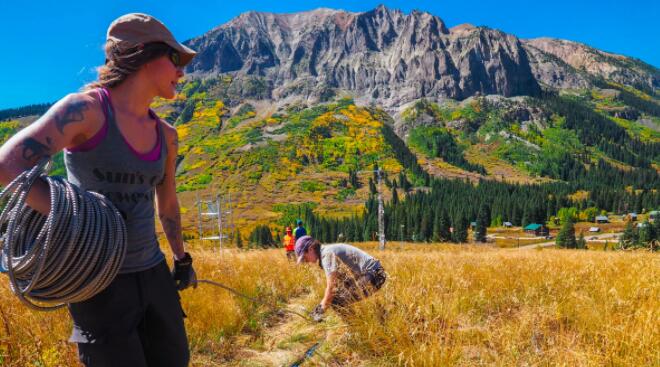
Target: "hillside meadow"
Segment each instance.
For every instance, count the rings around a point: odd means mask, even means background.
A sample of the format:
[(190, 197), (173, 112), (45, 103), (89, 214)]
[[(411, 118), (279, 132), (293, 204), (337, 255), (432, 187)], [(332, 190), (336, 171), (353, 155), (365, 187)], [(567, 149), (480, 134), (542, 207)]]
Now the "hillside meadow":
[[(660, 358), (660, 258), (652, 253), (555, 250), (515, 250), (438, 244), (424, 245), (390, 243), (387, 250), (379, 253), (374, 242), (360, 245), (381, 259), (389, 275), (387, 284), (377, 295), (355, 306), (354, 311), (343, 318), (331, 313), (326, 322), (310, 326), (314, 332), (290, 330), (291, 338), (309, 346), (316, 340), (322, 339), (318, 353), (305, 363), (309, 365), (411, 366), (472, 365), (597, 366), (658, 366)], [(287, 261), (281, 250), (226, 251), (223, 255), (191, 246), (199, 277), (219, 281), (273, 306), (256, 305), (222, 290), (201, 283), (196, 290), (185, 290), (182, 295), (194, 366), (241, 365), (241, 350), (245, 348), (266, 348), (262, 342), (284, 315), (272, 308), (287, 308), (290, 301), (304, 297), (303, 306), (310, 310), (321, 297), (324, 284), (321, 270), (314, 266), (298, 267)], [(67, 343), (70, 321), (65, 310), (49, 313), (28, 311), (12, 294), (4, 277), (0, 285), (0, 365), (5, 366), (77, 366), (75, 347)]]

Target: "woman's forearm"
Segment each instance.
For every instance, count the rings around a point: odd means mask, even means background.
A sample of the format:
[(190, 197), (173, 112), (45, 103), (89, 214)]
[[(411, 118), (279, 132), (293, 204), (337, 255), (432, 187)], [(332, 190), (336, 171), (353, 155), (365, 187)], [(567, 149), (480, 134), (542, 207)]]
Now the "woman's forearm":
[(323, 299), (321, 303), (322, 307), (325, 309), (331, 304), (333, 297), (333, 292), (331, 288), (326, 288), (325, 294)]
[(327, 280), (325, 292), (324, 297), (321, 303), (321, 306), (325, 309), (327, 309), (331, 304), (333, 299), (334, 293), (333, 294), (334, 289), (335, 277), (336, 277), (335, 273), (332, 273), (327, 276)]
[(176, 259), (182, 258), (184, 255), (184, 249), (181, 226), (181, 218), (178, 203), (176, 205), (172, 205), (172, 207), (162, 211), (159, 210), (159, 217), (164, 231), (169, 244)]

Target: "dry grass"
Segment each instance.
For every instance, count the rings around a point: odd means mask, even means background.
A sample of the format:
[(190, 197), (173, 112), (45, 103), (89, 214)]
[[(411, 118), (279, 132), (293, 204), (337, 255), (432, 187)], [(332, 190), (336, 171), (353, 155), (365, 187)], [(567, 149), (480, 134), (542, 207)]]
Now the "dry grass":
[[(232, 358), (237, 348), (238, 335), (243, 335), (242, 342), (259, 338), (264, 325), (274, 313), (271, 308), (257, 305), (232, 295), (224, 290), (201, 283), (197, 289), (182, 292), (182, 304), (188, 316), (186, 323), (194, 365), (201, 366), (218, 365)], [(76, 347), (66, 342), (72, 326), (66, 309), (51, 313), (30, 311), (9, 290), (7, 279), (1, 278), (0, 291), (0, 366), (78, 366)], [(229, 250), (221, 256), (216, 252), (192, 247), (191, 251), (195, 259), (195, 267), (199, 278), (212, 279), (234, 288), (252, 297), (258, 298), (269, 304), (283, 306), (290, 297), (296, 296), (305, 291), (304, 285), (314, 284), (316, 277), (311, 280), (309, 269), (295, 266), (287, 261), (281, 250), (238, 252)]]
[[(182, 292), (182, 303), (185, 311), (189, 316), (186, 323), (193, 359), (193, 365), (203, 366), (214, 365), (231, 360), (240, 345), (237, 336), (242, 335), (241, 342), (251, 342), (260, 338), (264, 327), (275, 315), (274, 309), (231, 295), (225, 290), (202, 284), (196, 290)], [(196, 269), (200, 278), (210, 279), (234, 288), (251, 297), (259, 299), (274, 307), (285, 307), (289, 299), (305, 292), (308, 285), (316, 283), (316, 278), (305, 268), (297, 267), (286, 259), (283, 250), (253, 251), (242, 252), (230, 251), (220, 256), (216, 252), (193, 250), (197, 263)]]
[(336, 347), (334, 354), (357, 355), (362, 360), (369, 360), (368, 365), (394, 365), (437, 366), (441, 365), (554, 366), (658, 366), (660, 360), (660, 258), (650, 253), (624, 253), (553, 250), (527, 251), (498, 250), (470, 247), (461, 251), (433, 250), (423, 247), (418, 250), (382, 254), (381, 258), (391, 278), (384, 290), (376, 297), (360, 304), (357, 311), (361, 316), (349, 320), (351, 338)]
[[(328, 324), (321, 324), (317, 327), (328, 332), (328, 339), (309, 365), (416, 366), (460, 365), (537, 366), (658, 366), (660, 360), (660, 257), (643, 251), (637, 253), (555, 250), (521, 251), (470, 246), (389, 244), (386, 251), (377, 253), (375, 242), (361, 245), (380, 258), (390, 276), (386, 285), (377, 295), (357, 305), (353, 316), (340, 320), (333, 316)], [(258, 346), (276, 317), (265, 307), (256, 307), (221, 290), (201, 285), (198, 289), (183, 292), (183, 305), (189, 316), (186, 322), (195, 366), (235, 365), (241, 348)], [(279, 250), (224, 253), (222, 258), (207, 250), (193, 249), (199, 275), (219, 281), (283, 306), (290, 299), (311, 290), (310, 303), (318, 299), (323, 285), (322, 271), (315, 267), (296, 267), (288, 263)], [(5, 280), (0, 285), (0, 353), (3, 366), (76, 366), (75, 349), (65, 342), (70, 325), (66, 312), (47, 313), (30, 312), (10, 294)], [(315, 340), (303, 330), (291, 330), (293, 339)]]
[(575, 231), (577, 236), (582, 232), (586, 238), (593, 234), (589, 232), (589, 228), (594, 227), (600, 228), (600, 233), (612, 233), (623, 232), (627, 223), (623, 221), (616, 221), (609, 223), (602, 223), (580, 222), (575, 224)]

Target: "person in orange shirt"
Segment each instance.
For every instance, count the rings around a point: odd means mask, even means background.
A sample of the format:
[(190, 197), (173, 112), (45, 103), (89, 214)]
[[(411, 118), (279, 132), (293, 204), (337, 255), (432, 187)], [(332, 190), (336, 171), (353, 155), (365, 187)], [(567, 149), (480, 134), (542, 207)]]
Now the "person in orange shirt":
[(287, 227), (286, 230), (286, 234), (284, 237), (284, 244), (287, 258), (291, 261), (295, 261), (296, 258), (294, 250), (295, 244), (295, 239), (292, 234), (292, 230), (291, 227)]

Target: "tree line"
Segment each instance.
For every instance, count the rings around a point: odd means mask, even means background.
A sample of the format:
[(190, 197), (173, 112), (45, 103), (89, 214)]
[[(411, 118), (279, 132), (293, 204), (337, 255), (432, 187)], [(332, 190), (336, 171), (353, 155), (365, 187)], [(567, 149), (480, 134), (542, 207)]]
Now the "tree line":
[(538, 105), (565, 117), (564, 128), (574, 130), (584, 145), (600, 147), (606, 154), (613, 158), (635, 167), (649, 168), (652, 161), (660, 160), (660, 144), (653, 142), (646, 143), (630, 136), (625, 129), (601, 114), (586, 106), (574, 97), (553, 95), (549, 94), (542, 99), (535, 100)]
[[(629, 220), (626, 224), (624, 231), (619, 240), (618, 243), (614, 243), (612, 249), (620, 249), (625, 250), (630, 249), (645, 248), (654, 251), (660, 250), (660, 220), (656, 219), (653, 222), (645, 221), (636, 226)], [(582, 232), (576, 239), (574, 223), (570, 217), (564, 218), (562, 226), (557, 236), (556, 241), (557, 246), (564, 248), (575, 249), (587, 249), (587, 243)], [(608, 241), (604, 245), (605, 250), (610, 249)]]
[(45, 113), (52, 105), (52, 103), (43, 103), (41, 104), (33, 104), (20, 107), (0, 110), (0, 121), (28, 116), (37, 115), (41, 115)]
[[(385, 232), (387, 239), (417, 242), (451, 241), (466, 242), (469, 227), (474, 224), (475, 241), (485, 240), (486, 228), (490, 226), (500, 226), (506, 221), (518, 227), (532, 223), (546, 224), (552, 217), (558, 216), (561, 209), (572, 207), (579, 211), (596, 207), (600, 210), (616, 211), (620, 209), (640, 212), (660, 206), (660, 194), (654, 190), (641, 190), (630, 191), (601, 188), (594, 190), (585, 199), (577, 200), (569, 198), (576, 188), (572, 185), (561, 183), (526, 185), (483, 180), (475, 184), (463, 180), (432, 179), (430, 187), (402, 189), (401, 177), (389, 180), (393, 196), (384, 206)], [(371, 195), (365, 204), (363, 212), (346, 218), (337, 218), (318, 216), (311, 206), (304, 206), (299, 214), (306, 224), (310, 234), (324, 242), (349, 241), (375, 241), (378, 237), (378, 203), (375, 195)]]

